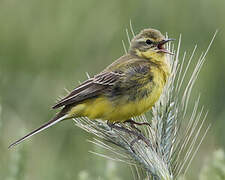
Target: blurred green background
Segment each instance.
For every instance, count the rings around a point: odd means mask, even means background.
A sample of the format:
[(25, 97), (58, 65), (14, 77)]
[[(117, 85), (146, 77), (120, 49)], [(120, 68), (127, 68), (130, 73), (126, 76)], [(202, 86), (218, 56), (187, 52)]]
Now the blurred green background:
[[(111, 1), (99, 0), (19, 0), (0, 0), (0, 103), (1, 107), (0, 126), (0, 180), (23, 179), (41, 180), (39, 179), (56, 180), (78, 179), (81, 173), (88, 172), (92, 175), (90, 179), (95, 179), (99, 176), (108, 179), (107, 173), (108, 161), (100, 157), (90, 154), (89, 150), (100, 152), (102, 151), (86, 141), (92, 137), (75, 126), (71, 120), (61, 123), (36, 136), (11, 150), (7, 150), (8, 144), (50, 119), (56, 112), (50, 109), (58, 96), (67, 94), (63, 88), (71, 89), (86, 78), (85, 71), (93, 75), (124, 53), (121, 40), (126, 40), (125, 29), (129, 27), (130, 18), (136, 33), (145, 28), (151, 27), (159, 29), (163, 33), (168, 32), (171, 37), (178, 39), (180, 33), (182, 33), (182, 45), (181, 52), (187, 50), (189, 56), (195, 44), (198, 44), (198, 55), (206, 49), (216, 29), (220, 30), (208, 54), (206, 63), (194, 88), (195, 93), (201, 92), (201, 103), (210, 111), (207, 121), (212, 123), (212, 127), (192, 164), (188, 175), (189, 179), (197, 179), (199, 170), (207, 157), (216, 149), (225, 147), (225, 55), (225, 29), (224, 12), (225, 1), (217, 0), (190, 0), (186, 1), (174, 0), (128, 0), (115, 0)], [(115, 163), (116, 169), (114, 173), (121, 179), (130, 179), (131, 175), (129, 167), (120, 163)]]

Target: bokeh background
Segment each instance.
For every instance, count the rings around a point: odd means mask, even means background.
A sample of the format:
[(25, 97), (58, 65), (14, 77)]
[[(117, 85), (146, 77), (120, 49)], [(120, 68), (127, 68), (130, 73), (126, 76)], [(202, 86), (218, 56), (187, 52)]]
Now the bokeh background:
[(103, 151), (86, 141), (92, 137), (75, 126), (71, 120), (61, 123), (36, 136), (11, 150), (7, 150), (8, 144), (50, 119), (56, 112), (50, 109), (58, 96), (67, 94), (63, 88), (71, 89), (86, 78), (85, 72), (94, 75), (124, 53), (121, 39), (126, 40), (125, 29), (129, 27), (129, 21), (132, 20), (134, 30), (137, 34), (141, 29), (151, 27), (159, 29), (163, 33), (168, 32), (171, 37), (178, 39), (180, 33), (182, 33), (182, 45), (181, 52), (187, 50), (189, 56), (195, 44), (198, 44), (197, 54), (200, 55), (207, 47), (214, 33), (218, 28), (219, 32), (208, 54), (207, 59), (194, 88), (195, 93), (201, 92), (201, 104), (210, 110), (206, 123), (212, 123), (212, 127), (193, 162), (188, 173), (188, 179), (197, 179), (199, 170), (213, 151), (219, 148), (225, 148), (225, 60), (225, 31), (224, 12), (225, 1), (217, 0), (190, 0), (186, 1), (174, 0), (143, 0), (139, 1), (135, 0), (124, 1), (120, 0), (107, 1), (103, 0), (19, 0), (0, 0), (0, 105), (1, 109), (0, 124), (0, 180), (6, 180), (17, 179), (26, 180), (30, 179), (37, 180), (81, 179), (91, 173), (90, 179), (96, 179), (100, 177), (104, 179), (130, 179), (132, 175), (128, 166), (120, 163), (112, 163), (102, 158), (89, 153), (90, 150), (99, 152)]

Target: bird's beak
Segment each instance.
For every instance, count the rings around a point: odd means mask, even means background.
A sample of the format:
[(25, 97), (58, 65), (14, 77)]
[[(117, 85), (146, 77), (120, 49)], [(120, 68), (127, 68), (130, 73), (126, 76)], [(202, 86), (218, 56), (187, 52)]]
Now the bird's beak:
[(171, 41), (175, 41), (177, 39), (170, 38), (168, 39), (163, 40), (160, 42), (158, 43), (162, 45), (165, 44), (166, 44), (166, 43)]
[(171, 51), (170, 53), (167, 49), (165, 49), (163, 45), (171, 41), (174, 41), (176, 39), (168, 38), (170, 39), (166, 39), (161, 41), (157, 44), (157, 48), (159, 49), (159, 52), (161, 52), (169, 54), (174, 55)]

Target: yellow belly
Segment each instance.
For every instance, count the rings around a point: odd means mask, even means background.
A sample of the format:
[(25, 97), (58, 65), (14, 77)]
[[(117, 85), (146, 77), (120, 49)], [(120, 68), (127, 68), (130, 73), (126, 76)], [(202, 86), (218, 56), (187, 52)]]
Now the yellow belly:
[[(148, 83), (148, 84), (138, 90), (135, 100), (129, 100), (129, 93), (119, 97), (114, 98), (113, 102), (108, 98), (102, 95), (100, 97), (87, 100), (77, 105), (71, 109), (68, 113), (71, 117), (87, 117), (91, 119), (98, 119), (107, 120), (111, 122), (122, 122), (131, 118), (132, 117), (140, 115), (152, 108), (152, 107), (156, 102), (159, 98), (162, 92), (164, 85), (166, 81), (167, 77), (165, 78), (164, 74), (157, 68), (152, 68), (151, 71), (154, 75), (153, 81)], [(142, 91), (148, 89), (148, 94), (144, 97), (138, 98)]]
[[(147, 97), (133, 101), (128, 102), (124, 100), (125, 98), (120, 99), (115, 106), (115, 102), (110, 102), (108, 98), (102, 96), (95, 99), (86, 100), (81, 104), (79, 104), (71, 109), (69, 113), (70, 117), (83, 117), (83, 116), (87, 117), (91, 119), (98, 119), (107, 120), (111, 122), (122, 122), (131, 118), (132, 117), (140, 115), (149, 110), (155, 103), (159, 98), (163, 88), (163, 86), (155, 86), (151, 88), (151, 93), (149, 93)], [(127, 96), (129, 95), (124, 95)]]

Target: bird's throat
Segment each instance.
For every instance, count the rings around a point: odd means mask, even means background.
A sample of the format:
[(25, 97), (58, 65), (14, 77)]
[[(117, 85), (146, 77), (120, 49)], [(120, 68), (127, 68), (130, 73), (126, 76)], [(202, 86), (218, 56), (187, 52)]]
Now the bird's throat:
[(166, 54), (162, 53), (159, 53), (151, 50), (145, 51), (141, 52), (143, 51), (136, 50), (136, 55), (142, 58), (148, 59), (153, 62), (157, 64), (162, 62), (166, 58)]
[(154, 51), (147, 51), (143, 52), (138, 50), (136, 50), (136, 55), (142, 58), (147, 59), (154, 64), (156, 64), (161, 71), (165, 74), (165, 79), (167, 79), (170, 74), (171, 69), (170, 68), (169, 62), (167, 60), (167, 55), (163, 53), (158, 53)]

